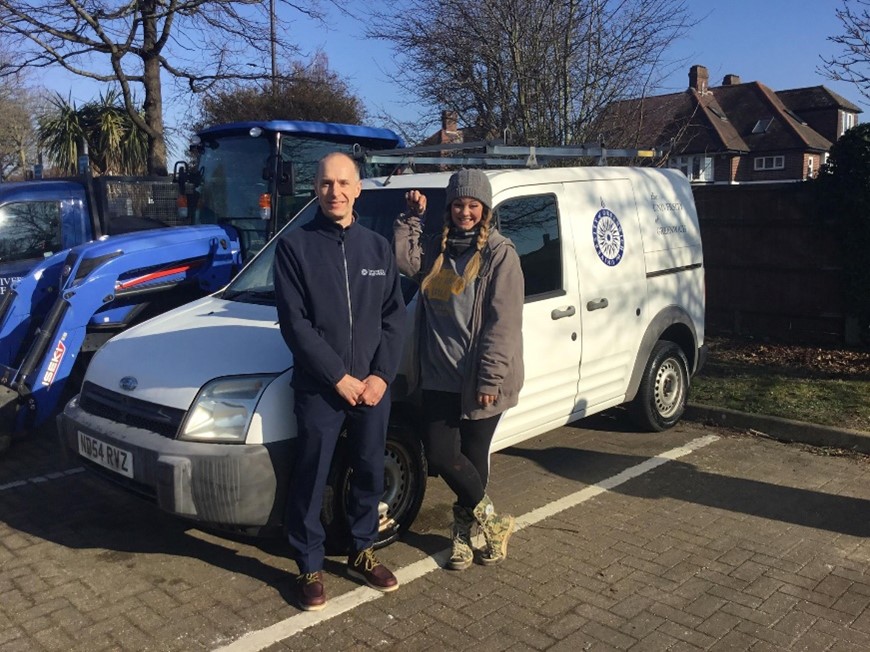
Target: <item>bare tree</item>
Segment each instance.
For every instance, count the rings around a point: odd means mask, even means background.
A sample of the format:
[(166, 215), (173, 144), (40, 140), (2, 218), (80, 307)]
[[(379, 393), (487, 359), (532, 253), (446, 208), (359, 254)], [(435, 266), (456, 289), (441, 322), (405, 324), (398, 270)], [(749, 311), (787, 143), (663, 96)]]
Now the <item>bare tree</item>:
[[(151, 174), (166, 174), (166, 144), (164, 135), (162, 74), (166, 74), (187, 85), (190, 92), (203, 91), (221, 79), (261, 79), (270, 75), (262, 54), (278, 46), (284, 51), (293, 49), (279, 38), (283, 30), (269, 30), (274, 20), (274, 4), (255, 0), (134, 0), (130, 2), (107, 0), (46, 0), (34, 3), (27, 0), (0, 0), (0, 34), (16, 47), (16, 59), (4, 68), (7, 73), (26, 68), (59, 66), (74, 74), (104, 82), (118, 83), (129, 116), (148, 136), (148, 169)], [(317, 0), (296, 3), (289, 0), (282, 0), (282, 4), (309, 17), (321, 18)], [(134, 99), (134, 86), (144, 89), (144, 113), (140, 113)]]
[(532, 144), (574, 144), (587, 138), (586, 128), (601, 109), (613, 100), (641, 95), (659, 80), (657, 65), (667, 47), (687, 29), (688, 13), (684, 0), (413, 0), (395, 9), (387, 8), (376, 15), (369, 35), (389, 41), (404, 60), (400, 82), (433, 110), (452, 109), (477, 137), (507, 136), (507, 140)]
[(293, 63), (286, 74), (277, 74), (274, 79), (252, 83), (232, 83), (209, 91), (203, 98), (199, 127), (246, 120), (303, 120), (360, 124), (365, 116), (363, 101), (353, 94), (348, 86), (335, 71), (330, 70), (327, 56), (319, 51), (308, 65), (299, 61)]
[(0, 181), (23, 174), (29, 164), (35, 162), (36, 152), (36, 136), (34, 119), (41, 104), (41, 95), (29, 86), (23, 75), (14, 75), (0, 80), (0, 141)]
[(0, 115), (4, 116), (0, 122), (0, 181), (19, 175), (26, 169), (29, 162), (33, 162), (35, 139), (33, 119), (34, 97), (29, 89), (21, 87), (16, 88), (0, 87)]
[(835, 11), (843, 27), (843, 34), (827, 38), (842, 48), (842, 52), (838, 57), (822, 58), (823, 63), (822, 72), (832, 80), (854, 83), (865, 98), (870, 100), (870, 0), (843, 0), (843, 7)]

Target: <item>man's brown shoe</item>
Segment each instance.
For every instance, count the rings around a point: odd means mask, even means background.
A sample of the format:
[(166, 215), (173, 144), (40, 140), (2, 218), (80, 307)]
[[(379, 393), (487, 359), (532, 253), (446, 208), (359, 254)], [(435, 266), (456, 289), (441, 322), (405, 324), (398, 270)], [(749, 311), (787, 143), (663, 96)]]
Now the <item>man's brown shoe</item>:
[(301, 574), (297, 577), (297, 594), (300, 608), (306, 611), (315, 611), (323, 609), (326, 605), (326, 595), (321, 571)]
[(384, 592), (390, 592), (396, 590), (399, 586), (398, 581), (393, 573), (377, 559), (372, 548), (368, 548), (358, 553), (350, 555), (348, 559), (348, 575), (363, 581), (371, 588)]

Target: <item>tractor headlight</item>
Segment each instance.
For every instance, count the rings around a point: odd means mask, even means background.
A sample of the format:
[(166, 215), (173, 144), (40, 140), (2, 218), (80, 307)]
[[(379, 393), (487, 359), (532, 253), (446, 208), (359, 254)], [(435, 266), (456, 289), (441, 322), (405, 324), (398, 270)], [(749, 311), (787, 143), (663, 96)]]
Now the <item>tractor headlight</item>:
[(259, 375), (236, 377), (220, 378), (207, 383), (199, 392), (182, 426), (179, 439), (187, 441), (195, 441), (217, 443), (243, 443), (257, 404), (264, 391), (276, 375)]

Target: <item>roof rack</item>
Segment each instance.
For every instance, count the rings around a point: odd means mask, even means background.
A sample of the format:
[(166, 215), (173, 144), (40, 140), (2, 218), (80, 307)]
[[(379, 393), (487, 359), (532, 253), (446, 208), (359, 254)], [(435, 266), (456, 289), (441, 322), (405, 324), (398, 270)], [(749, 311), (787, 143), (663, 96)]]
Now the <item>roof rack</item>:
[(541, 161), (563, 159), (593, 158), (597, 165), (607, 165), (608, 158), (660, 158), (665, 155), (662, 149), (622, 149), (606, 148), (600, 145), (556, 146), (548, 147), (526, 146), (510, 146), (488, 140), (475, 142), (419, 146), (390, 150), (357, 151), (357, 156), (366, 162), (374, 164), (443, 165), (510, 167), (523, 167), (534, 168), (541, 167)]

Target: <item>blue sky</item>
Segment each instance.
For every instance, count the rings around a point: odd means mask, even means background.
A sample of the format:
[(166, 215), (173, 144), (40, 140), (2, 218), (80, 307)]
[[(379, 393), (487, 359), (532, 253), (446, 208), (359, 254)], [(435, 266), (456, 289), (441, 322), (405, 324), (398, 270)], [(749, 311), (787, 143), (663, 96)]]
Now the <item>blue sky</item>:
[[(843, 4), (840, 0), (690, 0), (688, 4), (695, 23), (686, 37), (674, 44), (670, 54), (669, 72), (662, 92), (675, 92), (687, 88), (689, 66), (703, 64), (709, 69), (711, 85), (719, 85), (725, 74), (738, 74), (743, 82), (760, 81), (775, 90), (824, 85), (866, 110), (870, 108), (854, 85), (829, 81), (817, 72), (821, 55), (828, 56), (837, 53), (837, 47), (826, 39), (842, 30), (834, 11)], [(291, 22), (289, 38), (298, 43), (304, 53), (312, 53), (319, 48), (327, 54), (331, 68), (348, 81), (350, 86), (363, 100), (371, 116), (390, 114), (401, 120), (416, 120), (421, 112), (392, 79), (399, 63), (388, 44), (363, 38), (363, 29), (357, 21), (334, 13), (327, 20), (328, 29), (299, 19)], [(100, 87), (60, 74), (47, 74), (40, 81), (49, 88), (82, 103), (97, 95)], [(191, 106), (184, 98), (167, 100), (166, 114), (168, 127), (180, 128)], [(357, 12), (361, 11), (359, 3), (348, 3)], [(381, 126), (375, 119), (372, 125)]]
[[(719, 85), (725, 74), (733, 73), (740, 76), (742, 81), (759, 81), (776, 90), (824, 85), (857, 104), (862, 98), (854, 85), (829, 80), (817, 73), (821, 55), (828, 57), (838, 53), (837, 46), (826, 39), (841, 32), (842, 25), (835, 15), (836, 9), (842, 6), (841, 0), (731, 0), (722, 2), (698, 1), (689, 3), (693, 12), (700, 21), (685, 39), (674, 48), (674, 58), (689, 58), (689, 64), (704, 64), (709, 69), (711, 85)], [(688, 64), (683, 69), (670, 76), (675, 91), (687, 87)]]
[[(675, 44), (670, 54), (672, 72), (668, 75), (662, 92), (676, 92), (688, 87), (688, 68), (694, 64), (703, 64), (709, 69), (711, 85), (719, 85), (725, 74), (738, 74), (742, 81), (760, 81), (775, 90), (820, 85), (825, 85), (856, 104), (862, 99), (854, 85), (829, 81), (817, 72), (821, 55), (828, 56), (837, 53), (837, 47), (826, 38), (841, 32), (841, 24), (834, 12), (843, 3), (839, 0), (689, 0), (688, 4), (696, 23), (685, 37)], [(328, 55), (331, 67), (347, 78), (375, 114), (380, 105), (399, 116), (415, 117), (415, 108), (408, 105), (400, 88), (389, 80), (389, 73), (396, 69), (395, 57), (387, 44), (360, 38), (358, 25), (352, 21), (338, 21), (327, 34), (309, 31), (305, 40), (313, 49), (320, 45)]]

